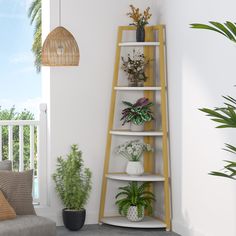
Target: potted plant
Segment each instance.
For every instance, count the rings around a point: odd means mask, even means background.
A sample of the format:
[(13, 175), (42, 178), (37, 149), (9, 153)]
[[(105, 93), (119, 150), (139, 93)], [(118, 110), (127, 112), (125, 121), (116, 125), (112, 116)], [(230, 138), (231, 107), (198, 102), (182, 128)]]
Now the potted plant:
[(153, 151), (153, 149), (150, 144), (143, 143), (141, 140), (135, 140), (131, 141), (128, 141), (121, 145), (120, 145), (116, 148), (116, 152), (124, 157), (128, 160), (128, 163), (126, 169), (126, 173), (130, 175), (137, 176), (142, 175), (144, 172), (143, 164), (141, 162), (141, 158), (143, 153)]
[(122, 61), (122, 65), (121, 68), (128, 76), (129, 86), (140, 87), (144, 86), (144, 83), (147, 79), (147, 77), (145, 73), (145, 69), (148, 64), (149, 64), (149, 60), (146, 60), (144, 54), (139, 51), (137, 53), (134, 49), (133, 51), (133, 55), (128, 54), (127, 59), (126, 59), (123, 57), (121, 57)]
[(131, 130), (134, 131), (143, 131), (144, 127), (144, 123), (149, 121), (154, 120), (153, 113), (151, 109), (151, 106), (153, 106), (153, 103), (149, 101), (149, 99), (144, 97), (139, 99), (133, 104), (129, 102), (125, 101), (122, 102), (128, 107), (122, 110), (122, 116), (121, 120), (123, 120), (122, 126), (123, 125), (126, 123), (131, 123)]
[(142, 221), (144, 217), (144, 210), (147, 210), (149, 214), (152, 212), (152, 202), (156, 200), (155, 199), (154, 194), (147, 190), (148, 186), (149, 188), (149, 183), (147, 182), (144, 183), (139, 186), (137, 182), (130, 182), (128, 185), (123, 187), (119, 187), (120, 192), (116, 195), (116, 200), (117, 198), (116, 204), (118, 207), (119, 212), (122, 216), (126, 216), (129, 221), (135, 222)]
[(138, 8), (136, 8), (132, 5), (130, 5), (131, 10), (132, 11), (126, 14), (133, 20), (133, 23), (130, 25), (133, 25), (137, 27), (136, 36), (136, 41), (139, 42), (144, 42), (145, 40), (145, 30), (144, 26), (148, 24), (148, 20), (151, 18), (152, 14), (149, 13), (150, 9), (150, 7), (149, 7), (142, 13), (140, 13), (140, 9)]
[(84, 168), (84, 164), (82, 158), (82, 152), (79, 150), (77, 145), (72, 145), (71, 150), (66, 159), (62, 157), (58, 157), (57, 162), (58, 160), (56, 172), (52, 175), (56, 185), (56, 190), (60, 197), (65, 207), (62, 211), (63, 217), (63, 221), (66, 228), (73, 231), (78, 230), (83, 227), (85, 220), (86, 215), (86, 211), (84, 208), (88, 200), (91, 190), (91, 172), (88, 168)]

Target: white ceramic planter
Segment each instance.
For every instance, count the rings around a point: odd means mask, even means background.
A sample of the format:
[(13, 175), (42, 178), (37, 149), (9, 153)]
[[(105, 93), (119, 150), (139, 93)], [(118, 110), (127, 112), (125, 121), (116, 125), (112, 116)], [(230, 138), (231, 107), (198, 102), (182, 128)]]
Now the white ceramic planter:
[(143, 206), (142, 213), (141, 217), (138, 217), (138, 213), (137, 208), (136, 206), (132, 206), (130, 207), (129, 207), (127, 215), (127, 219), (133, 222), (138, 222), (143, 220), (144, 216), (144, 208)]
[(144, 130), (144, 124), (140, 125), (137, 125), (131, 122), (131, 126), (130, 127), (131, 131), (140, 132)]
[(126, 172), (128, 175), (135, 176), (139, 176), (143, 174), (144, 172), (143, 164), (139, 161), (129, 161), (126, 168)]

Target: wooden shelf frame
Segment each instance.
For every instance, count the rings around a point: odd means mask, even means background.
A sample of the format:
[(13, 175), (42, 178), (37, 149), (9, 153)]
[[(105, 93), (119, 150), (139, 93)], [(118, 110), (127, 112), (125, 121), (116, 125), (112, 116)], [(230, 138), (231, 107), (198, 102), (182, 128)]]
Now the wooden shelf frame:
[[(101, 222), (113, 225), (119, 225), (125, 227), (136, 227), (133, 225), (129, 226), (125, 226), (123, 217), (117, 217), (118, 221), (106, 220), (111, 218), (104, 216), (105, 203), (107, 188), (107, 183), (109, 172), (109, 165), (112, 142), (112, 135), (122, 135), (122, 133), (118, 134), (113, 132), (114, 116), (115, 112), (116, 96), (116, 91), (144, 91), (144, 96), (148, 98), (152, 101), (154, 100), (154, 95), (156, 91), (160, 91), (161, 100), (162, 128), (162, 136), (158, 135), (162, 138), (162, 155), (163, 163), (164, 205), (165, 217), (162, 223), (158, 226), (159, 221), (157, 219), (157, 228), (165, 227), (168, 232), (171, 228), (170, 211), (170, 196), (169, 173), (169, 155), (168, 132), (167, 104), (166, 77), (165, 54), (164, 25), (157, 25), (155, 26), (151, 26), (145, 27), (146, 31), (146, 40), (150, 45), (144, 43), (141, 45), (140, 43), (122, 42), (122, 36), (124, 31), (136, 30), (136, 28), (132, 26), (119, 26), (118, 31), (114, 75), (112, 86), (112, 91), (110, 107), (110, 114), (107, 132), (107, 139), (102, 186), (99, 216), (99, 222)], [(156, 50), (159, 50), (159, 68), (160, 86), (158, 87), (153, 86), (154, 77), (153, 70), (149, 68), (146, 72), (149, 79), (145, 84), (145, 87), (139, 88), (117, 86), (118, 82), (120, 65), (121, 51), (122, 46), (130, 47), (137, 46), (144, 46), (144, 56), (150, 59), (155, 57), (154, 56), (153, 46), (158, 46)], [(145, 153), (144, 158), (144, 168), (145, 172), (154, 173), (153, 169), (154, 167), (154, 157), (153, 153)], [(144, 141), (152, 145), (156, 135), (152, 136), (148, 135), (141, 135), (144, 136)], [(158, 43), (151, 45), (154, 41), (154, 32), (158, 32)], [(145, 127), (146, 130), (153, 130), (153, 123), (149, 122)], [(153, 191), (153, 185), (149, 190)], [(131, 131), (127, 134), (133, 133)], [(124, 223), (119, 223), (121, 221)]]

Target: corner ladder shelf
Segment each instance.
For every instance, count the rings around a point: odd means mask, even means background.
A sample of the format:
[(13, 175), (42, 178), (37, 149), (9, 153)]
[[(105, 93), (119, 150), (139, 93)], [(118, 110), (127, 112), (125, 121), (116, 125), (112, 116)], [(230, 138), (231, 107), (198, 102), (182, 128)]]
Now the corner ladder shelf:
[[(99, 222), (102, 223), (116, 226), (138, 228), (165, 228), (168, 232), (171, 226), (170, 217), (170, 196), (169, 173), (169, 163), (168, 138), (167, 95), (166, 78), (165, 71), (166, 67), (165, 62), (165, 53), (164, 26), (162, 25), (145, 27), (146, 31), (146, 42), (122, 42), (124, 31), (133, 31), (135, 34), (135, 27), (131, 26), (120, 26), (118, 29), (118, 35), (116, 51), (116, 57), (112, 90), (107, 136), (107, 140), (102, 185), (99, 218)], [(129, 181), (146, 182), (151, 182), (150, 191), (153, 191), (157, 184), (162, 186), (160, 195), (156, 196), (157, 198), (164, 196), (162, 201), (156, 201), (164, 210), (162, 215), (145, 215), (144, 219), (140, 222), (131, 222), (122, 216), (114, 216), (106, 215), (105, 209), (106, 203), (106, 199), (108, 188), (108, 181), (114, 183), (112, 181), (128, 183)], [(115, 109), (116, 105), (117, 93), (121, 92), (132, 93), (136, 91), (141, 92), (151, 101), (154, 101), (156, 92), (160, 94), (160, 96), (161, 130), (155, 130), (153, 121), (145, 125), (145, 130), (142, 132), (133, 132), (128, 130), (116, 129), (114, 127)], [(109, 167), (111, 152), (112, 140), (116, 136), (120, 136), (119, 139), (124, 139), (128, 137), (139, 137), (143, 138), (144, 142), (154, 146), (156, 142), (161, 142), (161, 152), (144, 153), (144, 166), (145, 174), (141, 176), (130, 176), (125, 173), (113, 172), (109, 171)], [(149, 65), (146, 71), (148, 78), (143, 87), (128, 87), (118, 85), (121, 56), (121, 49), (124, 47), (143, 47), (145, 57), (152, 60), (152, 65), (155, 55), (154, 50), (158, 50), (158, 54), (159, 59), (155, 63), (159, 70), (160, 85), (157, 86), (157, 76), (154, 76), (154, 70)], [(161, 167), (161, 173), (157, 173), (155, 169), (155, 163), (157, 156), (159, 168)], [(114, 207), (115, 198), (113, 204)]]

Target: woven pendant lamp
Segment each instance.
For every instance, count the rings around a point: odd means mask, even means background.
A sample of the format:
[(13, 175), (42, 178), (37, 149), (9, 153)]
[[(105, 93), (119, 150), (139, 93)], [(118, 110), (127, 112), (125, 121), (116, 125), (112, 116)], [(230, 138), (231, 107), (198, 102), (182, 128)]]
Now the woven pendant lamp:
[(42, 52), (42, 65), (47, 66), (78, 66), (79, 64), (80, 57), (79, 48), (75, 39), (71, 33), (68, 30), (61, 26), (61, 0), (59, 0), (59, 26), (52, 31), (50, 33), (47, 37), (43, 45)]

